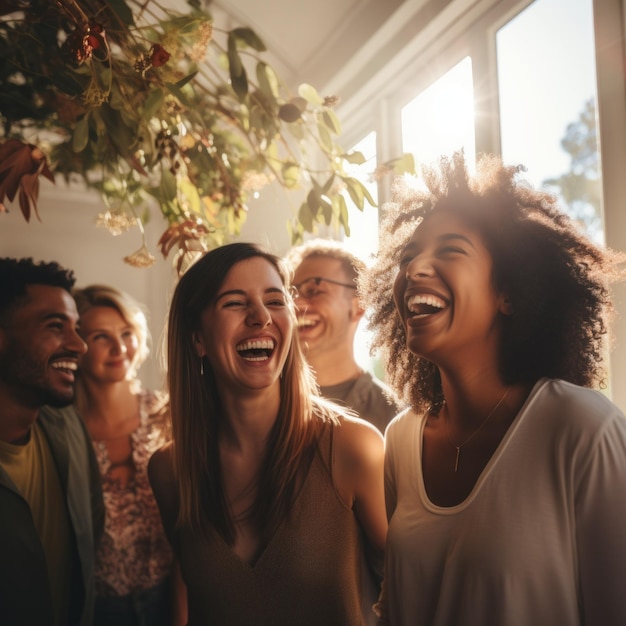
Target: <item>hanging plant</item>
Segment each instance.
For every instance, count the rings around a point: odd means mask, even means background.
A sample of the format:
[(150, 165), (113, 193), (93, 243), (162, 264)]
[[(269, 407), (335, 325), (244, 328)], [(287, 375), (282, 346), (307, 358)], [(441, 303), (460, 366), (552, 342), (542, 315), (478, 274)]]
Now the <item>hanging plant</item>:
[[(289, 226), (294, 243), (322, 223), (348, 229), (346, 197), (360, 209), (374, 202), (363, 183), (345, 172), (345, 164), (364, 162), (359, 152), (345, 153), (337, 142), (342, 127), (333, 107), (338, 99), (320, 96), (312, 85), (301, 85), (293, 95), (264, 58), (265, 45), (252, 29), (243, 27), (221, 32), (197, 1), (189, 0), (187, 13), (175, 12), (156, 3), (133, 0), (11, 0), (0, 2), (0, 174), (0, 211), (19, 194), (19, 207), (27, 222), (37, 212), (38, 176), (79, 178), (102, 194), (106, 208), (95, 220), (115, 234), (137, 226), (141, 232), (151, 213), (145, 207), (157, 205), (168, 224), (159, 244), (164, 257), (174, 254), (179, 265), (185, 253), (217, 247), (239, 232), (247, 212), (247, 199), (267, 184), (276, 183), (287, 190), (304, 189), (306, 197)], [(147, 266), (155, 260), (144, 241), (139, 251), (124, 259), (133, 265)]]

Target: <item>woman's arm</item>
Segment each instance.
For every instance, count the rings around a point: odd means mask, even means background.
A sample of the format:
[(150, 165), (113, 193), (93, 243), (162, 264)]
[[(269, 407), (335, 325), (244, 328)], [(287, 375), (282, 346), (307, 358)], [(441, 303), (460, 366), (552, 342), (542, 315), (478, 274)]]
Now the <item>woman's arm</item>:
[(333, 461), (336, 486), (348, 504), (352, 504), (356, 516), (373, 551), (381, 556), (384, 552), (387, 530), (387, 521), (384, 491), (384, 446), (383, 439), (379, 431), (367, 422), (358, 418), (344, 417), (341, 426), (335, 429), (335, 457)]
[(576, 491), (575, 509), (576, 523), (577, 557), (582, 597), (582, 610), (585, 626), (602, 626), (610, 624), (626, 624), (626, 597), (624, 593), (624, 582), (626, 578), (626, 531), (624, 525), (626, 518), (626, 421), (622, 414), (611, 417), (594, 447), (584, 459), (585, 467)]

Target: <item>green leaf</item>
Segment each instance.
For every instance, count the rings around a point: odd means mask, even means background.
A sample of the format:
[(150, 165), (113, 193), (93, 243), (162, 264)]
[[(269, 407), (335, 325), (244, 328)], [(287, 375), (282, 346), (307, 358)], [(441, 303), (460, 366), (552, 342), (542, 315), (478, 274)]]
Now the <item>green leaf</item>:
[(163, 168), (161, 175), (161, 183), (160, 187), (163, 195), (162, 194), (163, 199), (167, 202), (172, 201), (177, 198), (177, 190), (176, 177), (171, 173), (169, 169)]
[(261, 91), (268, 99), (275, 100), (279, 94), (279, 88), (278, 81), (273, 69), (264, 62), (259, 62), (256, 67), (257, 80)]
[(175, 83), (176, 87), (181, 88), (194, 79), (198, 73), (198, 71), (194, 71), (186, 76)]
[(228, 37), (228, 48), (227, 52), (230, 76), (231, 78), (239, 76), (243, 71), (243, 65), (237, 49), (236, 39), (231, 32)]
[(359, 210), (363, 211), (364, 205), (364, 197), (361, 184), (357, 180), (353, 178), (344, 178), (345, 184), (346, 182), (347, 190), (353, 202)]
[(316, 89), (311, 85), (307, 83), (304, 83), (299, 86), (298, 91), (299, 95), (306, 100), (311, 104), (317, 106), (321, 106), (324, 101), (319, 95)]
[(194, 213), (199, 214), (201, 213), (202, 203), (196, 186), (187, 178), (181, 178), (177, 183), (175, 178), (174, 184), (178, 186), (178, 189), (188, 204), (188, 208)]
[(236, 38), (231, 31), (228, 37), (228, 53), (229, 73), (232, 87), (235, 93), (238, 97), (240, 101), (244, 101), (248, 93), (248, 84), (246, 72), (237, 49)]
[(290, 103), (286, 103), (279, 108), (278, 115), (280, 119), (286, 122), (291, 123), (295, 122), (301, 118), (301, 112), (299, 108), (294, 104)]
[(245, 27), (232, 29), (231, 34), (258, 52), (262, 52), (266, 51), (266, 47), (264, 43), (252, 29)]
[(320, 204), (322, 212), (326, 225), (330, 225), (332, 219), (333, 213), (333, 207), (331, 201), (323, 194), (320, 198)]
[(353, 152), (341, 154), (341, 158), (349, 163), (357, 165), (360, 165), (366, 162), (366, 160), (364, 156), (361, 152), (357, 151), (353, 151)]
[(368, 203), (373, 207), (377, 206), (371, 195), (365, 186), (356, 178), (349, 177), (343, 179), (347, 186), (349, 194), (353, 201), (360, 210), (363, 210), (364, 206), (364, 199), (367, 199)]
[(341, 132), (341, 125), (337, 116), (333, 110), (328, 109), (323, 111), (322, 117), (326, 126), (333, 132), (338, 136)]
[(156, 112), (160, 109), (165, 99), (164, 93), (162, 89), (153, 89), (149, 95), (144, 104), (144, 108), (142, 117), (147, 121), (154, 117)]
[(74, 128), (72, 140), (72, 148), (74, 152), (79, 153), (83, 151), (87, 145), (89, 137), (89, 130), (88, 115), (86, 115), (77, 122)]
[(248, 84), (247, 75), (244, 68), (238, 76), (231, 76), (231, 84), (234, 90), (240, 101), (244, 102), (248, 93)]
[(109, 0), (107, 3), (108, 5), (117, 16), (124, 25), (131, 27), (135, 27), (133, 15), (131, 10), (127, 4), (124, 0)]
[(392, 171), (396, 175), (401, 175), (406, 173), (411, 174), (415, 174), (415, 161), (412, 153), (403, 153), (400, 157), (388, 160), (382, 164), (383, 167)]
[(312, 188), (307, 195), (307, 204), (313, 217), (316, 217), (321, 203), (319, 195), (314, 187)]
[(333, 149), (333, 144), (331, 136), (329, 132), (323, 124), (319, 123), (317, 125), (318, 134), (321, 146), (323, 150), (327, 153), (332, 153)]
[(326, 194), (331, 188), (334, 182), (335, 178), (335, 174), (333, 173), (332, 173), (327, 180), (321, 189), (322, 189), (322, 194)]
[(188, 98), (185, 94), (176, 84), (167, 82), (166, 81), (165, 85), (169, 92), (178, 99), (181, 104), (188, 108), (193, 109), (193, 104)]
[(303, 202), (300, 207), (298, 214), (298, 221), (307, 232), (312, 232), (313, 228), (313, 216), (311, 212), (310, 208), (307, 202)]
[(343, 226), (346, 236), (350, 236), (349, 219), (349, 214), (346, 202), (344, 196), (341, 194), (339, 194), (333, 198), (333, 202), (336, 209), (338, 213), (338, 219), (339, 223)]
[(286, 187), (291, 188), (295, 187), (299, 181), (300, 172), (300, 168), (298, 164), (291, 162), (285, 162), (281, 168), (281, 172), (283, 181)]

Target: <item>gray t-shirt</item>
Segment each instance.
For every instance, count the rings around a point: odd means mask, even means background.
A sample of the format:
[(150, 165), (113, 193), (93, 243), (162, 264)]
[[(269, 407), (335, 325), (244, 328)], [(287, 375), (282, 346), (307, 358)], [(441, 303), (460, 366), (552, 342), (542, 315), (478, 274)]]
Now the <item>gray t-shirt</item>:
[(376, 426), (383, 435), (387, 425), (400, 409), (392, 400), (388, 399), (386, 393), (390, 393), (387, 387), (380, 381), (367, 372), (363, 372), (359, 377), (334, 385), (319, 387), (322, 396), (339, 404), (350, 408), (362, 418)]

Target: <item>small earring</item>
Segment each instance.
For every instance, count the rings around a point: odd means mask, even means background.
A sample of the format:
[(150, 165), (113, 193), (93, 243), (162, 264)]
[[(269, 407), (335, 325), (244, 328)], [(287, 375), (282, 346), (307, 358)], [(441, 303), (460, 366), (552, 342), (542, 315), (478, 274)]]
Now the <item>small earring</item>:
[(200, 357), (200, 373), (202, 377), (204, 374), (204, 368), (203, 357)]

